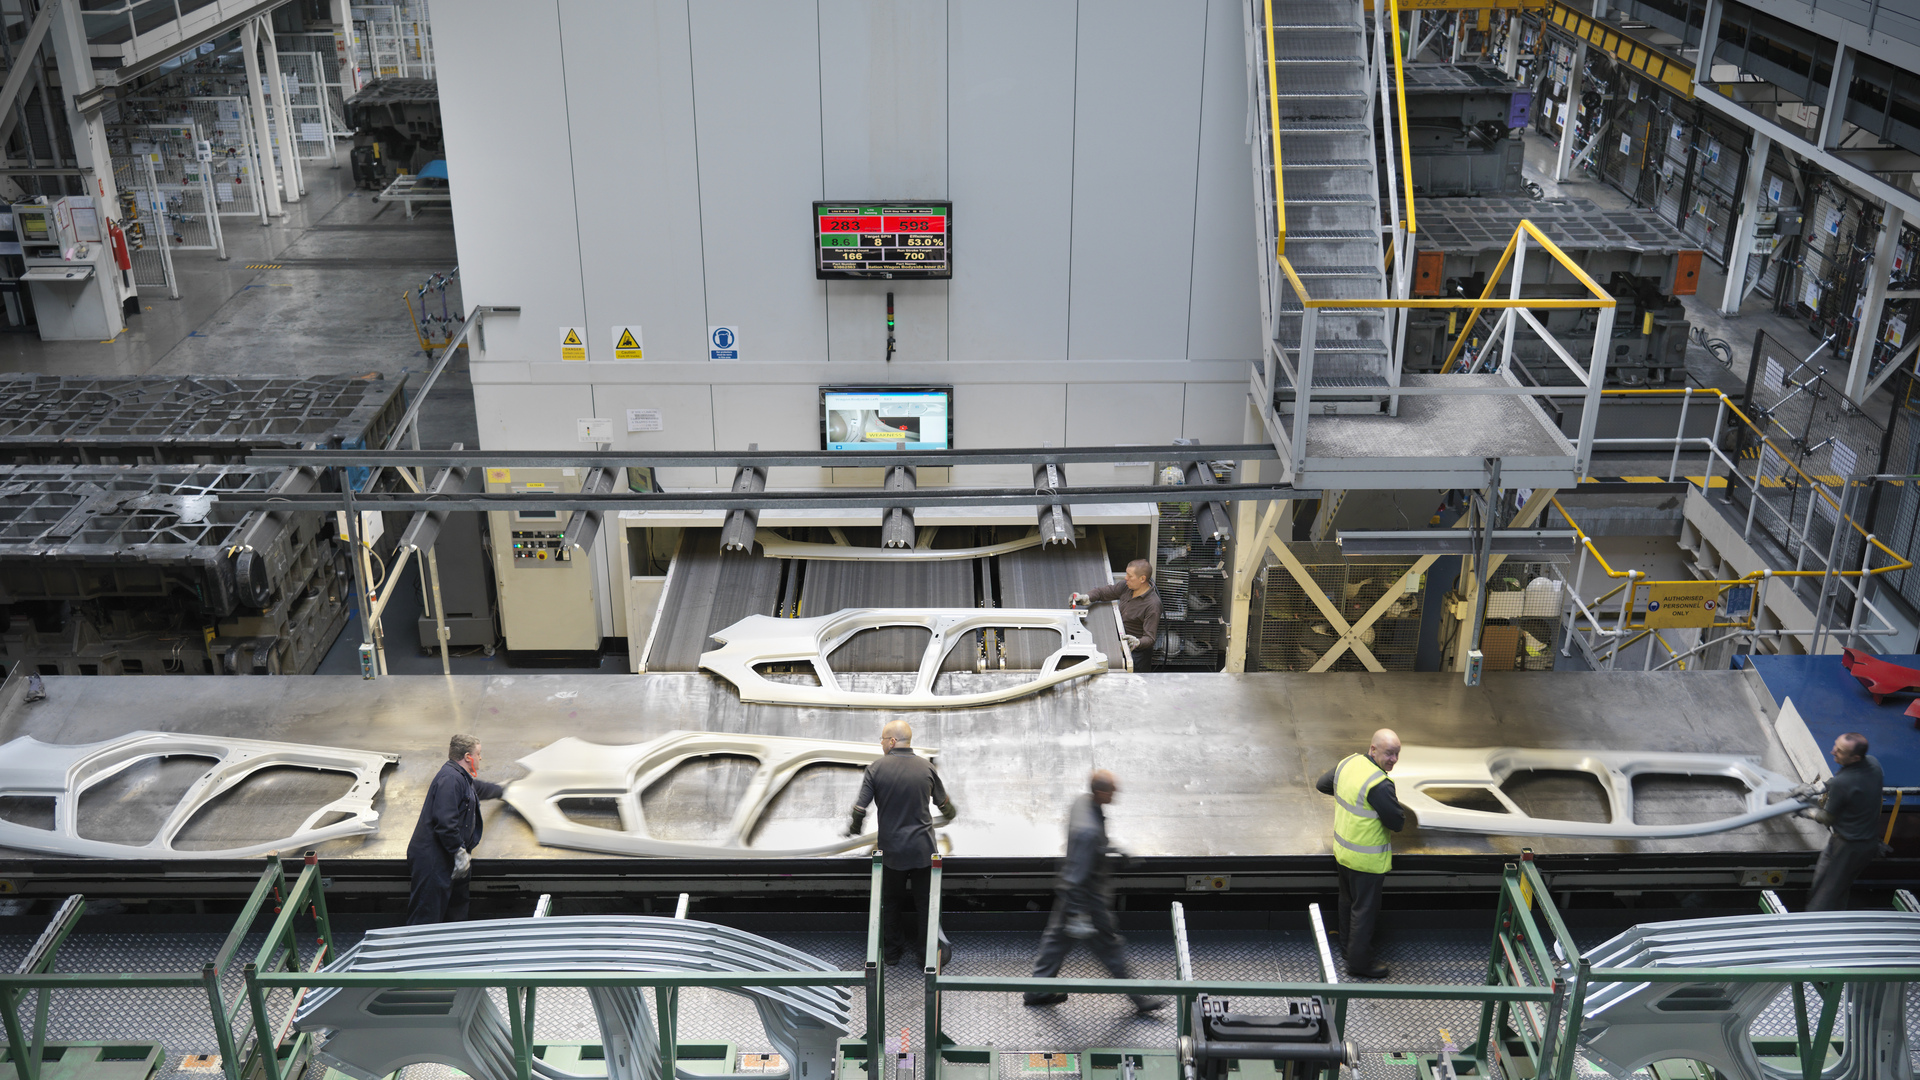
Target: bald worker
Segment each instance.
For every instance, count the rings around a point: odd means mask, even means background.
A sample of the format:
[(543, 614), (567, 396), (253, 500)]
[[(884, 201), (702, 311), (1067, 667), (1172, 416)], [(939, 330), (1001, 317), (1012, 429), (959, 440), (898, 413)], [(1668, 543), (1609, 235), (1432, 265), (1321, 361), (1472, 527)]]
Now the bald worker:
[[(866, 767), (861, 789), (852, 810), (847, 835), (860, 835), (869, 804), (878, 804), (878, 847), (882, 854), (882, 916), (886, 964), (898, 964), (909, 949), (924, 964), (925, 925), (909, 926), (904, 916), (906, 910), (920, 911), (931, 884), (932, 859), (937, 847), (929, 804), (936, 805), (949, 820), (957, 813), (932, 762), (915, 754), (912, 748), (913, 729), (907, 722), (895, 719), (884, 726), (880, 740), (883, 756)], [(939, 958), (943, 966), (952, 952), (942, 933)], [(915, 895), (910, 900), (906, 895), (909, 885)]]
[(1315, 789), (1335, 798), (1333, 851), (1338, 865), (1339, 895), (1339, 924), (1348, 975), (1365, 978), (1386, 978), (1390, 968), (1372, 957), (1372, 941), (1386, 874), (1392, 865), (1389, 832), (1398, 832), (1405, 826), (1405, 815), (1389, 775), (1400, 756), (1401, 742), (1395, 731), (1382, 728), (1374, 733), (1366, 753), (1349, 755), (1319, 779)]
[[(1088, 791), (1075, 801), (1068, 820), (1066, 854), (1057, 873), (1053, 909), (1042, 938), (1033, 973), (1035, 977), (1054, 978), (1077, 942), (1084, 941), (1115, 979), (1129, 978), (1122, 937), (1118, 932), (1112, 906), (1111, 863), (1120, 853), (1109, 844), (1103, 808), (1112, 803), (1119, 787), (1113, 773), (1104, 769), (1091, 772)], [(1027, 993), (1023, 1002), (1029, 1006), (1054, 1005), (1068, 1000), (1062, 993)], [(1167, 999), (1133, 994), (1132, 999), (1137, 1011), (1148, 1014), (1165, 1006)]]

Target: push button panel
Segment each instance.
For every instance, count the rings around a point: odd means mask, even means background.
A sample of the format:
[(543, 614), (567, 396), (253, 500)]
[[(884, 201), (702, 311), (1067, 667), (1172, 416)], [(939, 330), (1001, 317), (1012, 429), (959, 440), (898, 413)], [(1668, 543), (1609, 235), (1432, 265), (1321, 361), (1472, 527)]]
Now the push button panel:
[(563, 530), (515, 530), (510, 533), (513, 558), (516, 565), (566, 564), (571, 562), (571, 551), (563, 546)]

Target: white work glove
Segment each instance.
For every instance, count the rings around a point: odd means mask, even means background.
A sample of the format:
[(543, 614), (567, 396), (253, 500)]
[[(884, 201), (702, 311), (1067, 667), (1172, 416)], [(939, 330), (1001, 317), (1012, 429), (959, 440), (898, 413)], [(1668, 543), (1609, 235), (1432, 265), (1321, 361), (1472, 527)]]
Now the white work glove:
[(1069, 601), (1069, 607), (1082, 607), (1090, 605), (1091, 599), (1088, 594), (1080, 592), (1075, 592), (1070, 594)]
[(1085, 940), (1095, 936), (1096, 928), (1088, 915), (1083, 912), (1074, 912), (1068, 916), (1063, 927), (1063, 932), (1070, 938), (1077, 940)]
[(1124, 644), (1129, 651), (1133, 651), (1139, 648), (1141, 643), (1139, 639), (1132, 635), (1123, 635), (1122, 640)]
[(464, 847), (456, 850), (451, 880), (458, 881), (465, 880), (471, 876), (472, 861), (470, 853)]

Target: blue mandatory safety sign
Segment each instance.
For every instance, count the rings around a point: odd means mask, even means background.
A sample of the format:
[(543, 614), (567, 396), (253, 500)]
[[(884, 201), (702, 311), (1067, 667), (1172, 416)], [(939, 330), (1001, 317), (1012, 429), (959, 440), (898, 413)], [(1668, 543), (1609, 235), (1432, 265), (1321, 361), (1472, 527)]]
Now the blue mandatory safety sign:
[(710, 331), (710, 360), (739, 360), (738, 337), (738, 328), (734, 326), (711, 326)]
[(1661, 606), (1660, 600), (1653, 600), (1648, 602), (1646, 610), (1649, 612), (1655, 612), (1659, 610)]

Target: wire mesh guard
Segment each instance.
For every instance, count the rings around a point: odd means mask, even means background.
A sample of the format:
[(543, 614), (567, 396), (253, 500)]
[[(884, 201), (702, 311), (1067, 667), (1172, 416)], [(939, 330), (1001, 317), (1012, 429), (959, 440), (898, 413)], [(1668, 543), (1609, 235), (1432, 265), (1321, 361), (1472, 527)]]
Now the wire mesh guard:
[(1323, 670), (1352, 671), (1369, 670), (1354, 649), (1340, 646), (1343, 635), (1321, 605), (1332, 605), (1349, 625), (1357, 624), (1391, 590), (1399, 590), (1379, 618), (1359, 628), (1354, 638), (1388, 671), (1414, 671), (1419, 646), (1425, 574), (1407, 576), (1415, 559), (1384, 556), (1344, 556), (1338, 544), (1293, 542), (1286, 545), (1308, 575), (1308, 582), (1299, 581), (1284, 565), (1271, 564), (1262, 568), (1255, 586), (1249, 632), (1248, 666), (1251, 671), (1302, 671), (1315, 669), (1330, 651), (1339, 653)]
[(1548, 564), (1526, 564), (1509, 561), (1502, 564), (1489, 578), (1485, 622), (1481, 637), (1484, 670), (1553, 670), (1554, 646), (1559, 637), (1565, 605), (1565, 589)]
[(1225, 544), (1197, 534), (1194, 503), (1159, 503), (1160, 521), (1153, 582), (1162, 602), (1162, 616), (1154, 652), (1154, 662), (1164, 670), (1220, 671), (1224, 657), (1227, 576)]

